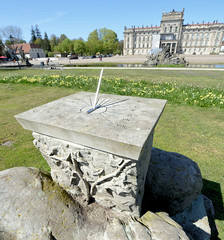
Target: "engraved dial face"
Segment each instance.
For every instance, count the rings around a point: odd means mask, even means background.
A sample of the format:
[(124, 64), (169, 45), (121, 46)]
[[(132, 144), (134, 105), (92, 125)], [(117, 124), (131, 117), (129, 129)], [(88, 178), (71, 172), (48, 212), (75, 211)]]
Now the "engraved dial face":
[[(125, 118), (122, 113), (130, 107), (127, 104), (129, 99), (128, 98), (119, 98), (119, 95), (117, 99), (112, 99), (104, 98), (100, 97), (97, 102), (96, 107), (96, 109), (89, 113), (89, 114), (93, 116), (96, 115), (99, 117), (101, 117), (103, 121), (107, 121), (111, 124), (117, 126), (117, 127), (126, 128), (126, 124), (125, 123), (130, 121), (130, 117), (133, 115), (130, 112)], [(92, 107), (92, 99), (90, 98), (85, 101), (84, 105), (80, 108), (80, 112), (84, 113), (86, 114)], [(123, 121), (123, 124), (119, 124), (118, 125), (117, 120)]]
[[(81, 92), (70, 96), (69, 98), (65, 98), (60, 101), (57, 105), (58, 109), (63, 109), (63, 114), (67, 115), (66, 119), (70, 119), (72, 124), (77, 125), (81, 131), (91, 133), (96, 128), (99, 134), (105, 135), (109, 130), (117, 133), (119, 136), (124, 135), (130, 135), (130, 139), (134, 131), (139, 132), (141, 129), (141, 134), (147, 133), (153, 127), (155, 119), (158, 117), (158, 112), (156, 109), (156, 103), (155, 99), (147, 99), (135, 97), (103, 94), (100, 94), (98, 100), (96, 104), (97, 108), (93, 111), (88, 114), (87, 112), (92, 108), (93, 101), (95, 96), (94, 93), (86, 93)], [(71, 113), (71, 108), (73, 110)]]

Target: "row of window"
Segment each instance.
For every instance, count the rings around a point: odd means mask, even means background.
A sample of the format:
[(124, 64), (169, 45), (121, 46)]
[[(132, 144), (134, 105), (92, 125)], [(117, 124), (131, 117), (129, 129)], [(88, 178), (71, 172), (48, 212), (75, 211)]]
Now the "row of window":
[[(134, 48), (147, 48), (151, 46), (151, 42), (150, 44), (148, 43), (143, 43), (139, 44), (134, 44)], [(133, 46), (131, 44), (127, 44), (127, 48), (131, 48)]]
[(218, 39), (216, 39), (212, 42), (211, 42), (207, 39), (202, 39), (199, 41), (184, 41), (182, 42), (182, 46), (210, 46), (208, 45), (219, 46), (220, 44), (220, 40)]
[(167, 33), (171, 33), (176, 32), (177, 34), (178, 30), (178, 27), (176, 26), (167, 26), (169, 27), (164, 27), (164, 32)]
[(205, 28), (199, 29), (194, 29), (186, 28), (188, 29), (184, 28), (184, 31), (189, 32), (207, 32), (212, 30), (216, 32), (219, 31), (223, 30), (221, 28), (217, 29), (215, 29), (215, 30), (210, 28), (208, 29), (209, 28), (203, 29)]
[[(134, 40), (135, 42), (139, 41), (140, 42), (144, 41), (143, 42), (147, 41), (151, 41), (152, 37), (153, 36), (148, 36), (150, 37), (146, 36), (146, 37), (144, 36), (142, 37), (135, 37)], [(130, 42), (130, 38), (127, 38), (127, 42)]]
[(191, 46), (189, 47), (194, 46), (209, 46), (209, 42), (207, 41), (203, 41), (205, 42), (183, 42), (182, 45), (184, 47)]
[[(192, 53), (202, 54), (209, 51), (209, 52), (211, 51), (207, 48), (190, 48), (188, 49), (183, 49), (184, 53), (185, 53), (194, 54)], [(213, 47), (212, 52), (217, 52), (220, 50), (218, 48), (214, 48)]]
[[(208, 42), (210, 41), (205, 41), (187, 42), (183, 41), (185, 42), (182, 42), (182, 46), (185, 47), (193, 47), (191, 46), (200, 47), (204, 47), (202, 46), (207, 47), (212, 45)], [(133, 48), (149, 48), (151, 46), (151, 42), (149, 43), (140, 43), (134, 44)], [(213, 43), (212, 46), (219, 47), (220, 44), (219, 41), (217, 41)], [(132, 48), (132, 44), (127, 43), (127, 48)]]
[[(187, 44), (204, 45), (206, 46), (206, 43), (203, 42), (209, 42), (209, 35), (205, 36), (201, 35), (202, 36), (196, 35), (184, 35), (183, 38), (183, 44), (187, 46)], [(135, 37), (134, 42), (138, 44), (142, 43), (144, 44), (151, 43), (152, 39), (151, 35), (150, 37), (142, 37), (136, 38)], [(214, 43), (215, 45), (219, 45), (220, 41), (220, 35), (217, 35), (215, 39), (214, 38)], [(128, 45), (130, 42), (130, 38), (128, 38), (127, 41)], [(173, 39), (162, 39), (165, 40), (175, 40)], [(193, 42), (195, 41), (196, 43)]]
[[(210, 33), (205, 34), (207, 33), (203, 34), (205, 33), (200, 34), (200, 33), (198, 34), (183, 34), (183, 39), (186, 40), (190, 39), (192, 40), (196, 39), (194, 40), (205, 39), (205, 38), (208, 39), (212, 36)], [(215, 35), (214, 33), (213, 36), (217, 38), (215, 39), (219, 39), (221, 35), (220, 34), (222, 33), (218, 33)]]
[[(183, 32), (183, 38), (188, 39), (197, 39), (195, 40), (202, 38), (208, 38), (210, 37), (212, 33), (199, 33)], [(144, 33), (144, 36), (142, 33), (141, 35), (137, 34), (138, 35), (134, 37), (135, 41), (137, 40), (141, 41), (146, 41), (154, 35), (159, 34), (159, 31), (157, 34), (157, 32), (155, 33)], [(172, 33), (173, 31), (173, 27), (171, 26), (170, 26), (168, 31), (166, 26), (164, 29), (164, 32), (167, 33)], [(222, 33), (220, 32), (213, 32), (213, 36), (214, 34), (216, 38), (218, 38), (220, 37)], [(178, 27), (175, 27), (175, 32), (177, 32), (178, 31)], [(130, 41), (130, 37), (127, 36), (127, 41)]]

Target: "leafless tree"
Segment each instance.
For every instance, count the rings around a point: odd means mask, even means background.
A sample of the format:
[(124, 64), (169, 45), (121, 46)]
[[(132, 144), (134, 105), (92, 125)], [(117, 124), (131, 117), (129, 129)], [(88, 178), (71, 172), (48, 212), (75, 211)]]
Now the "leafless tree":
[(22, 37), (22, 30), (21, 28), (17, 26), (10, 25), (5, 27), (4, 27), (0, 29), (0, 36), (2, 36), (2, 38), (9, 39), (10, 34), (14, 39), (14, 43), (19, 43), (21, 41)]

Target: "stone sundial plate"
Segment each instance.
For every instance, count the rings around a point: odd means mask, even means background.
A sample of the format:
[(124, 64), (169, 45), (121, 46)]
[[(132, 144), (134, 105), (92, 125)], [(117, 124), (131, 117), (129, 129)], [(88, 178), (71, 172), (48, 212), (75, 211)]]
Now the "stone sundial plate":
[(65, 97), (30, 110), (15, 116), (17, 120), (25, 129), (29, 130), (70, 142), (81, 145), (97, 149), (137, 160), (142, 148), (146, 143), (153, 131), (166, 104), (166, 100), (143, 98), (104, 94), (99, 94), (97, 105), (102, 106), (89, 114), (86, 112), (91, 109), (95, 94), (87, 92), (81, 92)]

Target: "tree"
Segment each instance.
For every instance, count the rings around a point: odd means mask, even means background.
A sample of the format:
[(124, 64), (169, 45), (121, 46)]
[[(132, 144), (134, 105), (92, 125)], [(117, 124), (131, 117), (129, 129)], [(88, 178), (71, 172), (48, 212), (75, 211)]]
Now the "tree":
[(84, 55), (82, 54), (86, 53), (86, 45), (83, 39), (79, 38), (81, 39), (75, 40), (73, 41), (74, 47), (74, 53), (75, 53), (79, 55)]
[(118, 43), (117, 51), (116, 54), (122, 54), (123, 56), (123, 52), (124, 42), (123, 40), (120, 40)]
[(2, 41), (2, 39), (0, 39), (0, 55), (2, 56), (4, 52), (4, 45)]
[(67, 40), (67, 36), (65, 34), (61, 34), (60, 38), (59, 39), (59, 43), (62, 43), (66, 38)]
[(74, 52), (74, 48), (73, 41), (69, 40), (71, 39), (66, 38), (65, 40), (64, 38), (64, 41), (60, 43), (56, 46), (55, 46), (54, 50), (57, 52), (62, 53), (67, 53), (65, 54), (72, 53)]
[(99, 37), (100, 39), (103, 43), (103, 49), (106, 54), (114, 53), (117, 50), (118, 44), (117, 34), (114, 31), (104, 28), (100, 29), (99, 30)]
[(36, 38), (42, 39), (41, 33), (39, 28), (37, 24), (35, 26), (35, 32)]
[(88, 48), (89, 54), (90, 55), (94, 55), (98, 52), (101, 52), (102, 50), (102, 43), (99, 38), (97, 29), (94, 30), (94, 31), (89, 34), (88, 39), (86, 43)]
[(71, 39), (66, 38), (61, 44), (62, 44), (62, 48), (64, 52), (69, 53), (73, 53), (74, 52), (74, 48), (73, 41), (69, 40)]
[(34, 43), (42, 48), (43, 48), (43, 40), (39, 38), (37, 38)]
[(95, 54), (98, 52), (107, 54), (116, 53), (118, 48), (118, 41), (117, 34), (113, 31), (109, 29), (104, 28), (97, 30), (98, 29), (95, 30), (91, 33), (89, 35), (87, 43), (86, 43), (89, 49), (90, 54)]
[(37, 39), (35, 31), (32, 25), (31, 26), (31, 38), (30, 43), (34, 43), (36, 40)]
[(51, 48), (47, 33), (45, 31), (44, 35), (43, 44), (43, 48), (45, 51), (46, 52), (52, 51), (51, 50)]
[(10, 35), (12, 36), (14, 40), (12, 41), (15, 43), (19, 43), (22, 39), (22, 30), (21, 28), (17, 26), (10, 25), (0, 29), (0, 35), (6, 39), (7, 40), (11, 40), (9, 39)]
[(50, 39), (49, 42), (50, 40), (51, 51), (54, 51), (55, 46), (57, 46), (59, 42), (59, 38), (55, 35), (53, 35), (55, 34), (51, 35)]
[(7, 39), (5, 42), (5, 45), (10, 45), (14, 44), (11, 40)]

